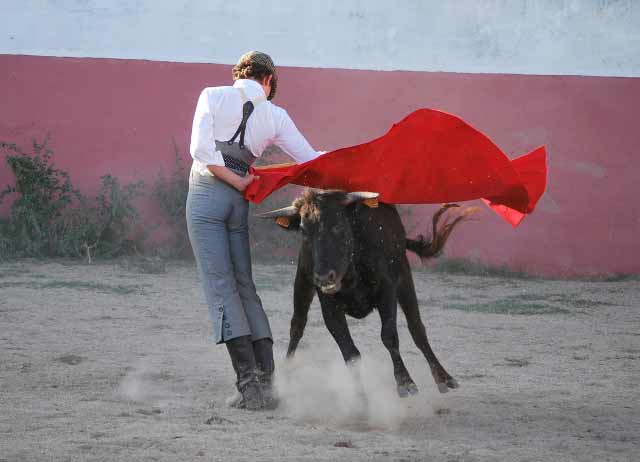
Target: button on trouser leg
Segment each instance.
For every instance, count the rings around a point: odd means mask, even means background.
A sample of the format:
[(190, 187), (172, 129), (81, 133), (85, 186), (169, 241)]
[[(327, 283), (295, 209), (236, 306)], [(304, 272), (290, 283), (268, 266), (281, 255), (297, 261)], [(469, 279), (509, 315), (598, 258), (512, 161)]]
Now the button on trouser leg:
[(196, 257), (204, 291), (213, 325), (213, 333), (216, 343), (221, 343), (227, 340), (252, 333), (238, 289), (230, 249), (230, 241), (229, 222), (233, 214), (234, 202), (238, 200), (238, 192), (230, 190), (229, 187), (218, 181), (216, 183), (191, 185), (187, 202), (187, 221), (190, 240)]

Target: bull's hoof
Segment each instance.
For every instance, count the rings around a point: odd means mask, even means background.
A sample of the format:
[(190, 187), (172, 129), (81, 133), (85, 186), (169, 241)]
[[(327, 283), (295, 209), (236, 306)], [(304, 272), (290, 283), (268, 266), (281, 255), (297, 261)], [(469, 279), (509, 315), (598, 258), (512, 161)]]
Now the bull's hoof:
[(441, 382), (437, 383), (438, 389), (441, 393), (446, 393), (451, 389), (455, 389), (459, 387), (458, 383), (454, 378), (450, 377), (448, 378), (447, 378), (445, 382)]
[(441, 393), (447, 393), (449, 390), (449, 388), (446, 383), (445, 383), (442, 382), (437, 384), (438, 389), (440, 392)]
[(408, 384), (398, 385), (397, 388), (397, 392), (399, 397), (401, 398), (405, 398), (409, 396), (418, 394), (419, 390), (415, 383), (406, 383)]

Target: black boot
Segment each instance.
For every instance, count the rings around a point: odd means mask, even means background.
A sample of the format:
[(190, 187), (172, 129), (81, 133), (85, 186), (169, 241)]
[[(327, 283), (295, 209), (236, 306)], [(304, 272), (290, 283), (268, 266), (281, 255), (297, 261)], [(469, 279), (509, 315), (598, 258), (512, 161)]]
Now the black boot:
[(261, 386), (265, 407), (271, 409), (276, 409), (278, 402), (273, 387), (273, 374), (275, 369), (275, 365), (273, 357), (273, 341), (269, 338), (265, 338), (253, 342), (253, 349), (256, 362), (258, 379)]
[(232, 404), (233, 407), (251, 410), (263, 409), (264, 405), (261, 386), (258, 380), (256, 364), (253, 347), (251, 341), (251, 336), (241, 336), (225, 342), (237, 377), (236, 386), (242, 397), (239, 401)]

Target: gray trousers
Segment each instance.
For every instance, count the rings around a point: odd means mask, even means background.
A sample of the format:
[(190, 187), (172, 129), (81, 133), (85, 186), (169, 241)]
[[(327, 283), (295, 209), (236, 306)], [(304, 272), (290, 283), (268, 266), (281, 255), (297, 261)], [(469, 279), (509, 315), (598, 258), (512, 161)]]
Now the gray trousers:
[(192, 169), (189, 184), (189, 190), (186, 207), (186, 214), (189, 236), (197, 263), (213, 327), (213, 336), (216, 343), (222, 343), (237, 337), (251, 335), (253, 341), (272, 337), (270, 326), (252, 278), (251, 260), (248, 230), (248, 203), (235, 188), (214, 177), (201, 175)]

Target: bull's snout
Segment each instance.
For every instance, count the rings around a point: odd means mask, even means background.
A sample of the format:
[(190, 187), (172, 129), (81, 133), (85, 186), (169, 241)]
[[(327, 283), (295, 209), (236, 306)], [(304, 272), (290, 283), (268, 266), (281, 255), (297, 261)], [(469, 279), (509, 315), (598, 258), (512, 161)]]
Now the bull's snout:
[(336, 280), (336, 273), (333, 269), (326, 274), (324, 275), (318, 275), (320, 274), (314, 272), (314, 282), (316, 285), (321, 287), (325, 285), (331, 284), (335, 284)]
[(321, 289), (323, 293), (331, 294), (335, 293), (340, 289), (340, 285), (338, 280), (336, 271), (332, 270), (327, 273), (323, 275), (318, 275), (320, 274), (314, 272), (314, 284)]

